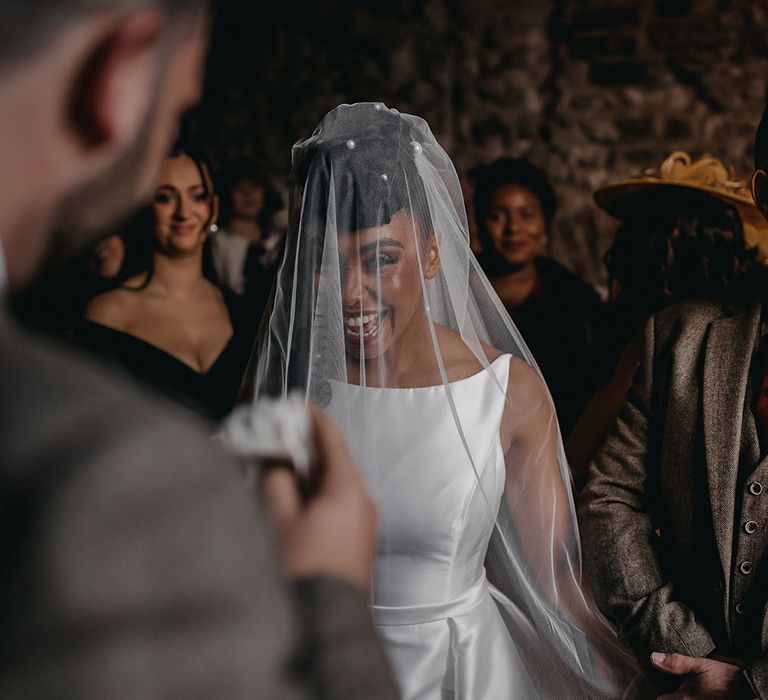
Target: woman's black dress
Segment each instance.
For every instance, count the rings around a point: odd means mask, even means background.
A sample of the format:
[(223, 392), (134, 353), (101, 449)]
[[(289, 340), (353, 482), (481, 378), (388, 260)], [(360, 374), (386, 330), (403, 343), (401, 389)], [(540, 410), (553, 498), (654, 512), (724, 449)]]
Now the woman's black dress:
[(540, 285), (522, 307), (507, 308), (544, 375), (555, 404), (562, 434), (567, 436), (590, 398), (607, 378), (597, 353), (600, 339), (604, 331), (604, 311), (599, 297), (591, 287), (554, 260), (539, 258), (536, 262)]
[(233, 335), (207, 372), (200, 373), (179, 359), (146, 341), (129, 334), (89, 320), (84, 320), (76, 327), (73, 337), (73, 343), (112, 365), (126, 371), (135, 378), (209, 420), (217, 421), (223, 418), (235, 405), (252, 347), (253, 335), (233, 321)]

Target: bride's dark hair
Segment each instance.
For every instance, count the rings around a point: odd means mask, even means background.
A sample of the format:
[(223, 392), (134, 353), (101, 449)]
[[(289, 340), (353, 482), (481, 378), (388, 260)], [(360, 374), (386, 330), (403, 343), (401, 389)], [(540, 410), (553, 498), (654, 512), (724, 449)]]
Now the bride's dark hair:
[[(374, 104), (358, 105), (351, 111), (340, 110), (336, 117), (315, 134), (315, 140), (304, 152), (296, 170), (299, 180), (297, 184), (302, 194), (305, 223), (308, 214), (320, 230), (316, 232), (321, 236), (329, 216), (335, 217), (335, 230), (349, 232), (388, 224), (398, 211), (411, 212), (425, 234), (433, 229), (424, 184), (417, 168), (416, 157), (423, 147), (418, 133), (404, 126), (399, 114)], [(355, 122), (364, 118), (366, 122), (366, 129), (354, 129)], [(329, 198), (334, 204), (330, 212)], [(334, 197), (328, 198), (332, 189)]]

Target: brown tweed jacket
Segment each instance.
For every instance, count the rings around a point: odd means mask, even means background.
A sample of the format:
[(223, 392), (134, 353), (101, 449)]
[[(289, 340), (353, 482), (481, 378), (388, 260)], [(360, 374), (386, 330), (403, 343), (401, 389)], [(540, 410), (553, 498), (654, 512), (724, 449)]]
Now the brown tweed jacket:
[[(744, 642), (733, 632), (733, 554), (742, 423), (751, 363), (760, 331), (761, 305), (741, 310), (698, 300), (667, 309), (648, 321), (644, 337), (641, 364), (613, 432), (591, 465), (589, 483), (581, 495), (579, 511), (586, 571), (601, 609), (617, 625), (620, 637), (633, 649), (642, 665), (649, 671), (649, 652), (657, 650), (702, 657), (720, 648), (739, 651)], [(768, 624), (764, 609), (750, 613), (762, 616), (763, 630), (759, 651), (749, 660), (748, 675), (761, 698), (768, 698)], [(754, 537), (768, 537), (763, 527)]]
[(275, 576), (265, 531), (235, 464), (213, 446), (201, 426), (169, 405), (146, 398), (123, 380), (15, 329), (0, 310), (0, 678), (2, 699), (60, 698), (64, 700), (206, 699), (373, 698), (385, 700), (397, 695), (364, 598), (346, 584), (329, 579), (307, 579), (293, 588), (295, 607)]

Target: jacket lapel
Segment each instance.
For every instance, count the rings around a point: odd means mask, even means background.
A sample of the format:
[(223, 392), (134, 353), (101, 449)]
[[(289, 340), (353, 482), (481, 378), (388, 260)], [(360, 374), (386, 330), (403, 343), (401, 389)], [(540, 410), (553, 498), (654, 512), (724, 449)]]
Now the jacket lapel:
[(718, 319), (711, 323), (706, 342), (702, 398), (705, 453), (706, 457), (709, 489), (715, 535), (724, 575), (726, 593), (730, 595), (729, 590), (737, 477), (738, 473), (743, 411), (751, 361), (760, 326), (762, 305), (756, 304), (748, 310), (729, 317)]

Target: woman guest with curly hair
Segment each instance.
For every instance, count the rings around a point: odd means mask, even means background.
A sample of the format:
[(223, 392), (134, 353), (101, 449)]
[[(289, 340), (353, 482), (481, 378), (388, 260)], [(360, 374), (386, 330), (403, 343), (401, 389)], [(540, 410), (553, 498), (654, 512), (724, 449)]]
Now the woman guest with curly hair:
[(610, 185), (594, 193), (597, 204), (622, 222), (605, 257), (611, 295), (610, 316), (611, 332), (601, 353), (610, 380), (590, 401), (567, 441), (566, 449), (577, 483), (583, 481), (590, 461), (611, 430), (640, 361), (639, 339), (644, 324), (651, 315), (673, 303), (697, 297), (715, 299), (737, 304), (746, 300), (754, 290), (760, 276), (759, 251), (768, 239), (765, 222), (753, 202), (746, 183), (736, 181), (722, 163), (708, 156), (694, 162), (684, 152), (674, 152), (662, 165), (658, 175), (640, 177)]
[(551, 223), (556, 211), (556, 199), (554, 191), (544, 174), (526, 159), (502, 158), (477, 171), (474, 193), (474, 208), (482, 251), (477, 256), (490, 281), (537, 361), (552, 395), (563, 435), (567, 435), (590, 397), (599, 385), (593, 358), (597, 326), (601, 315), (601, 300), (591, 287), (554, 260), (545, 257)]

